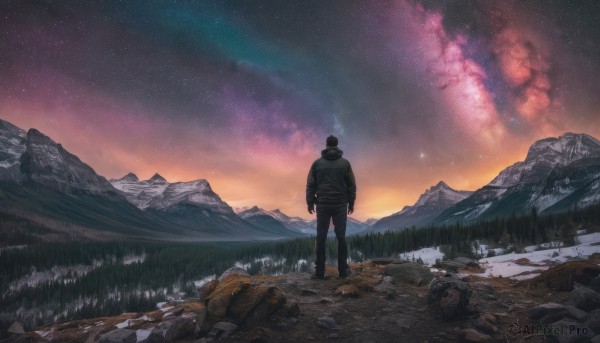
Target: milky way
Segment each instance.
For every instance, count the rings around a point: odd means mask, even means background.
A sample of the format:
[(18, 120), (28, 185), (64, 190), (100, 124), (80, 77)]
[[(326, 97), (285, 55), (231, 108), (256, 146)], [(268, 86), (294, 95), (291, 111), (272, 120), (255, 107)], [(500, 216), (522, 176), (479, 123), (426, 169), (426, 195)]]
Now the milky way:
[(131, 171), (146, 179), (156, 171), (172, 182), (206, 178), (221, 197), (233, 206), (257, 205), (308, 218), (303, 201), (306, 174), (312, 161), (317, 158), (328, 134), (338, 135), (344, 155), (353, 163), (358, 185), (357, 218), (383, 217), (416, 201), (419, 194), (442, 179), (454, 188), (473, 190), (489, 182), (501, 169), (525, 157), (528, 146), (538, 139), (568, 132), (584, 132), (600, 138), (600, 24), (600, 3), (596, 1), (400, 1), (209, 1), (107, 1), (97, 2), (61, 1), (1, 2), (0, 7), (0, 117), (24, 129), (38, 128), (108, 178), (118, 178)]

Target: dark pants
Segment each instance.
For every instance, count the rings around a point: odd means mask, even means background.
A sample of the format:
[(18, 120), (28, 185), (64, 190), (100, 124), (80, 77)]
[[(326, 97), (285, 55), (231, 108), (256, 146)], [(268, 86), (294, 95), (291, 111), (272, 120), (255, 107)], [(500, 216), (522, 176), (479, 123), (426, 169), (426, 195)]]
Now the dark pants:
[(348, 268), (347, 261), (348, 252), (345, 238), (347, 215), (347, 204), (342, 205), (317, 205), (316, 211), (317, 215), (317, 236), (316, 240), (317, 246), (316, 273), (318, 275), (324, 275), (326, 255), (325, 257), (327, 235), (331, 219), (333, 222), (335, 233), (338, 243), (338, 271), (341, 273), (345, 273), (346, 269)]

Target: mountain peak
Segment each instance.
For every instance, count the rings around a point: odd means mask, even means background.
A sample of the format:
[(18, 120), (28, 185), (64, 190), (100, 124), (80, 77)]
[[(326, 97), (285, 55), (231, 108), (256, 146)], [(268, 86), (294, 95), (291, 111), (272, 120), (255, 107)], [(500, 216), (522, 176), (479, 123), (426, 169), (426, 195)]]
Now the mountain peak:
[(128, 174), (121, 178), (116, 181), (127, 181), (138, 182), (139, 180), (139, 179), (135, 173), (129, 172)]
[(167, 182), (160, 174), (156, 173), (147, 181), (166, 183)]
[(431, 190), (438, 189), (446, 189), (453, 190), (452, 188), (447, 185), (444, 181), (439, 181), (436, 185), (431, 188)]
[(565, 165), (582, 158), (600, 155), (600, 141), (589, 135), (585, 134), (579, 134), (567, 132), (560, 137), (551, 137), (539, 140), (533, 143), (529, 149), (526, 157), (525, 162), (536, 161), (540, 159), (548, 160), (552, 165), (559, 164)]

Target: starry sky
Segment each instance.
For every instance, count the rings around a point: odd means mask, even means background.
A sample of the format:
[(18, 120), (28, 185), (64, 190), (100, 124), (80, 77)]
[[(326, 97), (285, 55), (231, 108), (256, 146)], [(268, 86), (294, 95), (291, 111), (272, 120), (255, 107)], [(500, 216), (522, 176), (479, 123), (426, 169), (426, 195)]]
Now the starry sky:
[(268, 210), (278, 208), (288, 214), (309, 218), (304, 201), (306, 174), (331, 133), (338, 136), (345, 157), (352, 163), (358, 187), (355, 217), (359, 219), (388, 215), (414, 203), (422, 192), (442, 179), (455, 189), (474, 190), (488, 183), (502, 169), (524, 158), (528, 148), (535, 140), (571, 131), (600, 137), (600, 1), (588, 0), (475, 1), (471, 0), (319, 1), (9, 1), (0, 1), (0, 117), (24, 129), (38, 128), (107, 178), (119, 178), (131, 171), (144, 180), (157, 172), (172, 182), (205, 178), (225, 201), (235, 207), (257, 205)]

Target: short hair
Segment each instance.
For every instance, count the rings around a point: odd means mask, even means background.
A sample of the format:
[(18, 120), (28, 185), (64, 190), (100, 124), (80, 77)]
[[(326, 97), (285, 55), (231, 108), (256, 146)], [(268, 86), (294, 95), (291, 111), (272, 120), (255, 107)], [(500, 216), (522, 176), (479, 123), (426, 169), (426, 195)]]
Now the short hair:
[(330, 135), (326, 140), (326, 145), (328, 146), (337, 147), (338, 143), (338, 140), (336, 136)]

